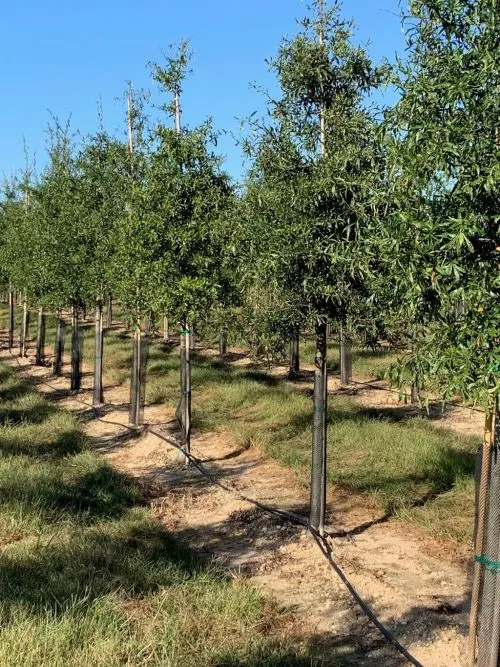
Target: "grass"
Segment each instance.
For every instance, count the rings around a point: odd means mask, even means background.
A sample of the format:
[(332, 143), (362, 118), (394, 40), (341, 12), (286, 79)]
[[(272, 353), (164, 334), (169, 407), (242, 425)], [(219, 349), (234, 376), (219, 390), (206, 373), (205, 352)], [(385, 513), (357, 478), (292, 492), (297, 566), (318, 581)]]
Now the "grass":
[[(387, 347), (382, 347), (374, 349), (365, 348), (355, 345), (351, 347), (352, 359), (352, 370), (354, 378), (363, 379), (380, 379), (384, 378), (389, 366), (396, 361), (400, 355), (397, 350)], [(340, 352), (338, 340), (332, 339), (328, 341), (327, 358), (328, 369), (333, 372), (340, 372)], [(314, 364), (315, 348), (315, 340), (311, 337), (303, 337), (300, 342), (300, 348), (301, 362), (309, 364)]]
[[(328, 422), (328, 476), (330, 483), (368, 496), (377, 502), (381, 512), (391, 512), (420, 525), (432, 534), (466, 544), (470, 540), (473, 522), (473, 480), (475, 455), (479, 442), (477, 438), (458, 435), (449, 429), (440, 428), (426, 418), (409, 416), (404, 406), (391, 410), (363, 408), (348, 396), (332, 396), (329, 401)], [(310, 392), (294, 384), (281, 381), (259, 370), (238, 367), (197, 353), (193, 362), (193, 427), (205, 431), (216, 430), (230, 432), (236, 446), (256, 445), (287, 466), (293, 467), (304, 484), (308, 484), (309, 476), (312, 418), (312, 403)], [(164, 403), (174, 407), (178, 400), (178, 358), (174, 349), (156, 343), (150, 348), (148, 368), (147, 401), (154, 403)], [(113, 369), (129, 369), (130, 354), (124, 350), (124, 341), (119, 342), (115, 339), (108, 347), (108, 360)]]
[[(404, 406), (394, 409), (365, 409), (348, 396), (332, 396), (329, 401), (328, 422), (328, 477), (330, 483), (367, 496), (378, 503), (381, 512), (391, 512), (421, 526), (431, 534), (465, 544), (471, 540), (474, 501), (473, 484), (474, 462), (479, 440), (473, 437), (461, 436), (448, 429), (440, 428), (426, 418), (412, 416)], [(308, 485), (309, 475), (312, 416), (311, 391), (300, 385), (282, 381), (260, 370), (236, 366), (199, 353), (193, 356), (193, 427), (198, 430), (216, 430), (230, 432), (236, 446), (254, 444), (282, 463), (295, 469), (301, 482)], [(148, 402), (176, 406), (178, 399), (178, 356), (175, 348), (156, 341), (150, 346), (146, 398)], [(105, 335), (105, 371), (107, 383), (117, 384), (128, 382), (131, 356), (131, 341), (126, 334), (111, 329)], [(381, 364), (390, 363), (392, 351), (356, 350), (354, 354), (354, 372), (361, 376), (376, 375)], [(86, 359), (92, 359), (92, 333), (90, 329), (86, 334)], [(302, 357), (306, 361), (310, 340), (303, 342)], [(335, 364), (335, 356), (331, 353), (331, 363)]]
[(3, 667), (160, 666), (202, 666), (313, 665), (312, 650), (293, 635), (290, 617), (251, 588), (229, 580), (222, 572), (199, 560), (149, 517), (141, 490), (134, 482), (115, 471), (98, 455), (89, 448), (74, 415), (58, 409), (17, 378), (11, 369), (0, 365), (0, 605), (0, 663)]

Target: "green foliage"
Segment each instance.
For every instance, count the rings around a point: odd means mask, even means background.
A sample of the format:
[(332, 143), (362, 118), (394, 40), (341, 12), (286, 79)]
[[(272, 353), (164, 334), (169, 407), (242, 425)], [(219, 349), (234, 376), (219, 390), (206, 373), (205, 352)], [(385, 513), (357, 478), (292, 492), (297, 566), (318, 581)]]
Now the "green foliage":
[(104, 302), (107, 293), (114, 291), (113, 279), (114, 275), (116, 234), (118, 222), (124, 213), (127, 182), (128, 157), (125, 145), (107, 135), (103, 130), (89, 138), (76, 158), (79, 195), (78, 209), (75, 213), (84, 234), (83, 242), (85, 249), (85, 263), (81, 268), (83, 275), (85, 299), (91, 302)]
[[(295, 38), (282, 42), (277, 58), (270, 63), (280, 85), (281, 97), (268, 103), (269, 121), (253, 128), (257, 139), (246, 143), (246, 148), (253, 161), (246, 188), (242, 232), (248, 255), (249, 282), (269, 287), (273, 293), (281, 293), (283, 303), (294, 305), (297, 325), (326, 317), (343, 320), (350, 312), (354, 316), (354, 304), (367, 303), (369, 296), (365, 282), (374, 262), (368, 244), (376, 226), (376, 212), (372, 203), (373, 191), (379, 187), (382, 155), (378, 146), (373, 113), (365, 106), (365, 96), (380, 84), (382, 73), (373, 67), (363, 49), (352, 45), (352, 26), (341, 19), (339, 4), (321, 14), (322, 3), (316, 2), (317, 17), (303, 21), (303, 29)], [(321, 116), (325, 126), (324, 141), (321, 132)]]
[[(134, 145), (126, 197), (126, 212), (120, 217), (116, 232), (116, 254), (114, 262), (115, 292), (123, 306), (139, 320), (152, 311), (169, 314), (173, 321), (185, 322), (203, 318), (212, 305), (225, 304), (232, 287), (226, 261), (226, 247), (228, 215), (234, 197), (228, 176), (222, 171), (220, 158), (216, 157), (211, 147), (216, 138), (209, 122), (196, 128), (178, 130), (164, 124), (162, 120), (152, 124), (147, 117), (141, 121), (148, 130), (143, 140)], [(153, 65), (153, 78), (161, 85), (163, 94), (178, 96), (188, 63), (188, 55), (184, 44), (178, 54), (168, 58), (167, 67)], [(173, 107), (167, 104), (162, 107), (171, 116), (174, 112)], [(134, 120), (141, 116), (134, 104)]]
[(500, 148), (498, 130), (500, 103), (500, 11), (495, 0), (457, 0), (451, 4), (442, 0), (412, 2), (410, 6), (409, 55), (407, 62), (399, 64), (396, 81), (402, 97), (389, 114), (385, 125), (390, 164), (387, 181), (391, 184), (388, 221), (381, 231), (381, 248), (391, 272), (392, 300), (406, 317), (419, 323), (418, 352), (421, 372), (439, 386), (446, 397), (456, 393), (488, 407), (500, 390), (500, 359), (499, 354), (500, 320), (499, 225), (498, 206), (500, 175)]

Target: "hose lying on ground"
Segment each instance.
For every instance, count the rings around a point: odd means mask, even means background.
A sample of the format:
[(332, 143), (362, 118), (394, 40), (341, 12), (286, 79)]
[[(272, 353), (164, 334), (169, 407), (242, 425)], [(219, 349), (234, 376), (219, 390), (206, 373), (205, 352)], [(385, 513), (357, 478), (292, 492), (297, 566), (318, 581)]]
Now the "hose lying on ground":
[[(419, 667), (424, 667), (399, 641), (394, 635), (378, 618), (374, 612), (357, 591), (338, 564), (333, 559), (332, 550), (327, 538), (348, 536), (355, 531), (339, 531), (338, 533), (326, 532), (321, 536), (318, 531), (312, 528), (306, 519), (294, 513), (276, 508), (262, 503), (220, 482), (216, 475), (206, 469), (201, 460), (189, 453), (184, 451), (182, 444), (175, 437), (161, 433), (147, 425), (143, 430), (150, 433), (156, 437), (177, 449), (209, 482), (241, 500), (250, 504), (265, 512), (278, 517), (290, 523), (301, 525), (307, 528), (324, 557), (345, 586), (350, 594), (363, 612), (387, 641), (413, 665)], [(104, 419), (98, 416), (98, 409), (91, 404), (72, 395), (73, 400), (89, 408), (93, 409), (97, 420), (101, 422), (115, 425), (135, 431), (139, 429), (128, 425)], [(67, 397), (67, 393), (43, 380), (40, 382), (46, 385), (55, 393)], [(366, 528), (377, 523), (381, 520), (374, 520), (364, 525)], [(14, 357), (20, 368), (24, 369), (23, 365)], [(113, 403), (105, 405), (113, 407)]]

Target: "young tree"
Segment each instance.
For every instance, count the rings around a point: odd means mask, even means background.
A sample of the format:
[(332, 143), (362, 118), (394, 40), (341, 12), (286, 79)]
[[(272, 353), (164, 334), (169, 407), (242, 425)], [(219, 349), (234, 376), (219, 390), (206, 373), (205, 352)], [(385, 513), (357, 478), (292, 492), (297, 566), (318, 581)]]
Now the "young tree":
[(18, 182), (14, 180), (13, 182), (4, 184), (4, 195), (0, 211), (1, 215), (2, 241), (0, 248), (0, 258), (2, 269), (2, 281), (8, 289), (9, 316), (8, 321), (8, 347), (11, 351), (14, 345), (15, 307), (15, 296), (14, 289), (18, 281), (23, 282), (24, 275), (20, 268), (23, 264), (21, 255), (24, 244), (20, 243), (21, 238), (26, 241), (23, 232), (26, 228), (26, 218), (22, 203), (22, 196)]
[(129, 420), (132, 425), (139, 426), (141, 419), (141, 410), (145, 381), (145, 363), (147, 342), (143, 335), (143, 324), (158, 301), (159, 278), (159, 227), (149, 214), (149, 205), (146, 185), (150, 146), (149, 139), (145, 130), (147, 121), (144, 111), (144, 95), (133, 93), (130, 85), (127, 95), (127, 123), (128, 145), (123, 170), (123, 206), (114, 231), (115, 249), (111, 266), (112, 282), (117, 297), (133, 326), (134, 337), (131, 376), (131, 394)]
[(364, 50), (352, 44), (352, 24), (341, 19), (339, 2), (326, 9), (322, 0), (315, 0), (313, 16), (302, 21), (302, 31), (295, 37), (282, 43), (277, 58), (271, 62), (271, 69), (276, 73), (281, 91), (280, 99), (269, 101), (269, 120), (256, 128), (258, 140), (248, 145), (250, 155), (254, 158), (247, 185), (246, 196), (250, 213), (244, 221), (250, 252), (249, 265), (261, 282), (267, 282), (293, 296), (298, 321), (306, 320), (316, 328), (316, 339), (312, 478), (311, 483), (311, 525), (322, 533), (324, 523), (326, 482), (326, 436), (327, 414), (326, 332), (328, 320), (344, 321), (353, 302), (353, 295), (362, 289), (372, 260), (366, 244), (375, 225), (372, 196), (380, 181), (380, 156), (375, 135), (374, 118), (365, 103), (365, 96), (380, 83), (381, 73), (373, 67)]
[(181, 324), (181, 396), (180, 411), (186, 452), (190, 446), (191, 365), (189, 347), (194, 322), (203, 319), (213, 306), (223, 304), (228, 292), (228, 275), (225, 271), (225, 227), (228, 221), (227, 212), (232, 204), (233, 196), (229, 178), (221, 169), (221, 161), (210, 147), (215, 141), (215, 135), (209, 122), (192, 129), (181, 126), (180, 102), (183, 83), (189, 62), (188, 46), (183, 42), (176, 54), (168, 58), (166, 67), (153, 65), (153, 76), (163, 93), (169, 96), (172, 101), (162, 105), (164, 110), (174, 121), (174, 127), (159, 122), (154, 128), (152, 135), (154, 146), (150, 156), (146, 180), (149, 219), (157, 234), (160, 287), (156, 311), (167, 313)]
[(79, 200), (78, 218), (84, 232), (86, 253), (85, 264), (82, 268), (85, 301), (95, 304), (95, 349), (93, 404), (96, 408), (104, 402), (102, 377), (103, 369), (103, 311), (106, 300), (109, 316), (111, 299), (116, 226), (125, 209), (126, 173), (128, 158), (125, 145), (106, 134), (102, 129), (88, 140), (76, 159), (76, 168), (78, 176)]
[(72, 321), (71, 361), (71, 389), (76, 390), (80, 388), (81, 378), (81, 340), (79, 328), (79, 312), (85, 303), (84, 272), (86, 257), (85, 232), (79, 218), (79, 191), (78, 176), (75, 164), (75, 152), (69, 134), (69, 126), (63, 127), (56, 121), (50, 131), (49, 162), (41, 177), (39, 186), (35, 193), (38, 207), (36, 219), (37, 228), (33, 240), (40, 258), (35, 264), (43, 275), (43, 294), (39, 297), (43, 305), (58, 310), (54, 365), (54, 372), (59, 375), (62, 370), (65, 324), (62, 309), (69, 307)]
[(494, 419), (500, 388), (500, 274), (499, 270), (500, 246), (498, 206), (500, 195), (500, 139), (499, 135), (500, 97), (500, 5), (494, 0), (415, 0), (410, 3), (409, 58), (399, 66), (398, 81), (401, 97), (387, 119), (387, 144), (390, 155), (391, 209), (381, 246), (391, 273), (394, 300), (404, 298), (407, 317), (419, 321), (419, 336), (415, 339), (413, 359), (417, 361), (420, 380), (430, 379), (446, 398), (457, 394), (486, 409), (486, 427), (481, 459), (481, 478), (476, 535), (476, 559), (471, 614), (471, 636), (470, 665), (497, 665), (499, 654), (500, 610), (500, 585), (497, 571), (483, 564), (499, 562), (498, 507), (500, 472), (492, 444)]

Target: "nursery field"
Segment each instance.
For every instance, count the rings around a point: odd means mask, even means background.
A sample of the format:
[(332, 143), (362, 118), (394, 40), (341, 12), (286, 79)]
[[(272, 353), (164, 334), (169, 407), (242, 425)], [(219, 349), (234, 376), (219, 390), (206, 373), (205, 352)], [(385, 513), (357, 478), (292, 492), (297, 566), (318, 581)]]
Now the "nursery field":
[(2, 364), (0, 371), (0, 497), (0, 598), (0, 662), (3, 666), (150, 665), (310, 665), (310, 650), (293, 636), (294, 628), (289, 615), (250, 587), (235, 584), (223, 571), (201, 560), (171, 537), (147, 512), (144, 491), (135, 481), (115, 471), (88, 445), (80, 423), (72, 414), (57, 407), (16, 377), (12, 369)]
[[(442, 425), (438, 410), (430, 419), (424, 410), (407, 405), (394, 391), (389, 402), (374, 406), (369, 398), (333, 388), (330, 394), (328, 413), (328, 482), (375, 502), (381, 513), (396, 516), (419, 525), (436, 537), (458, 543), (467, 549), (471, 545), (474, 510), (474, 478), (475, 456), (480, 444), (480, 431), (475, 435), (461, 433)], [(262, 452), (294, 470), (302, 484), (308, 485), (310, 477), (310, 446), (312, 422), (311, 399), (312, 381), (306, 370), (296, 382), (288, 381), (284, 368), (253, 362), (241, 349), (222, 360), (201, 340), (192, 354), (193, 410), (194, 433), (223, 432), (228, 434), (236, 447), (259, 447)], [(179, 401), (179, 370), (178, 339), (176, 335), (168, 345), (158, 338), (153, 338), (149, 345), (146, 380), (146, 403), (174, 409)], [(104, 355), (104, 385), (128, 387), (132, 357), (132, 337), (122, 324), (105, 332)], [(397, 357), (397, 352), (389, 349), (353, 348), (353, 380), (363, 383), (379, 377), (382, 369)], [(92, 369), (94, 353), (94, 329), (90, 319), (83, 326), (83, 361)], [(310, 342), (306, 340), (301, 347), (303, 367), (310, 368), (313, 358)], [(328, 347), (334, 381), (338, 347), (333, 340)], [(47, 343), (55, 336), (55, 318), (48, 316)], [(8, 308), (2, 304), (0, 321), (5, 327)], [(465, 410), (465, 419), (473, 413)]]
[[(304, 15), (261, 62), (269, 70), (249, 87), (261, 103), (237, 109), (243, 96), (207, 65), (215, 53), (232, 63), (243, 63), (236, 14), (224, 12), (233, 38), (200, 51), (204, 64), (193, 58), (197, 45), (175, 37), (182, 26), (171, 23), (173, 41), (166, 50), (152, 43), (146, 82), (135, 75), (117, 101), (124, 123), (109, 122), (100, 99), (95, 123), (78, 128), (51, 110), (42, 160), (24, 143), (24, 167), (14, 160), (0, 196), (0, 666), (183, 665), (199, 666), (490, 667), (500, 665), (500, 457), (499, 97), (500, 41), (496, 0), (412, 0), (399, 5), (405, 50), (377, 57), (348, 14), (377, 12), (376, 35), (389, 46), (390, 12), (370, 7), (343, 7), (342, 0), (311, 0)], [(205, 92), (209, 91), (240, 129), (221, 128)], [(216, 13), (208, 12), (202, 35), (212, 40)], [(273, 19), (286, 25), (284, 8)], [(244, 69), (229, 67), (239, 82)], [(251, 47), (265, 46), (258, 32)], [(118, 82), (103, 84), (105, 97)]]
[[(261, 593), (252, 585), (227, 579), (227, 568), (209, 564), (225, 546), (219, 536), (211, 548), (219, 523), (211, 534), (201, 527), (195, 539), (177, 535), (180, 506), (170, 505), (166, 517), (150, 511), (156, 495), (168, 494), (169, 480), (156, 471), (153, 484), (142, 463), (127, 461), (124, 471), (119, 452), (116, 467), (98, 453), (100, 437), (85, 437), (85, 385), (94, 361), (93, 321), (82, 322), (84, 383), (81, 409), (77, 393), (65, 391), (69, 375), (51, 379), (50, 365), (56, 318), (47, 317), (46, 380), (38, 385), (57, 400), (49, 401), (16, 375), (31, 366), (12, 353), (2, 371), (2, 495), (3, 557), (5, 565), (4, 645), (11, 646), (1, 664), (138, 664), (263, 665), (358, 664), (329, 657), (325, 635), (304, 631), (301, 618), (277, 596)], [(330, 531), (349, 526), (353, 506), (360, 516), (398, 522), (422, 533), (425, 547), (447, 557), (469, 558), (474, 504), (473, 478), (478, 436), (458, 433), (401, 400), (374, 407), (366, 397), (339, 390), (333, 370), (328, 415), (328, 482), (334, 513), (326, 518)], [(311, 385), (306, 342), (302, 350), (304, 370), (295, 382), (287, 380), (286, 367), (253, 362), (240, 348), (222, 359), (200, 340), (192, 354), (193, 402), (193, 441), (198, 455), (203, 455), (204, 442), (219, 442), (231, 452), (249, 452), (260, 461), (275, 461), (291, 473), (265, 482), (283, 494), (291, 483), (307, 492), (310, 473)], [(159, 337), (150, 339), (146, 381), (146, 414), (172, 416), (178, 402), (179, 355), (177, 338), (166, 344)], [(128, 396), (133, 336), (117, 321), (104, 337), (104, 399)], [(392, 354), (360, 350), (361, 370), (354, 365), (354, 377), (361, 383), (377, 378), (379, 363)], [(175, 473), (187, 503), (191, 503), (190, 476)], [(55, 405), (67, 399), (78, 408), (76, 416)], [(1, 305), (0, 324), (5, 337), (7, 308)], [(335, 497), (340, 493), (347, 510), (335, 510)], [(34, 338), (28, 337), (28, 360), (34, 351)], [(203, 555), (188, 550), (191, 542)], [(252, 489), (252, 472), (245, 483)], [(225, 530), (231, 531), (232, 514)], [(371, 638), (370, 650), (379, 645)], [(32, 580), (42, 582), (34, 590)], [(246, 477), (242, 463), (241, 481)]]

